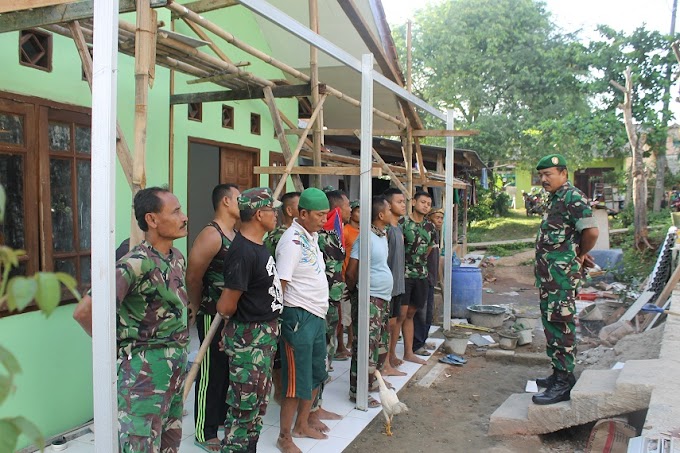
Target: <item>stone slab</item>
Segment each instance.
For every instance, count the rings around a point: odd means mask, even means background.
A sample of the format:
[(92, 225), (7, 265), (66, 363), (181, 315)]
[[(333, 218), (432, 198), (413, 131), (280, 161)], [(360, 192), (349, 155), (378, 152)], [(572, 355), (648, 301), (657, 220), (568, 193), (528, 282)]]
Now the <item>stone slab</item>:
[(528, 430), (529, 426), (528, 419), (528, 407), (533, 404), (531, 400), (532, 394), (526, 393), (512, 394), (492, 415), (491, 414), (488, 434), (492, 436), (517, 435), (523, 435), (530, 434)]

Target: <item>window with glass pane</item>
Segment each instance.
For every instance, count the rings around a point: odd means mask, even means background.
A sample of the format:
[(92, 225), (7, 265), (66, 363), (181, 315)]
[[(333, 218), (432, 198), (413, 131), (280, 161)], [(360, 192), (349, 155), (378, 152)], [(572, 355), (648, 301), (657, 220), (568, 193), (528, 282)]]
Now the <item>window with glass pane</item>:
[(0, 154), (0, 185), (2, 185), (6, 193), (6, 208), (4, 222), (0, 224), (0, 244), (9, 246), (16, 249), (25, 249), (24, 212), (24, 155)]
[(69, 124), (66, 124), (50, 122), (48, 133), (50, 150), (55, 151), (63, 151), (68, 152), (71, 148), (71, 128)]
[(4, 113), (0, 112), (0, 143), (15, 145), (23, 145), (24, 141), (24, 121), (23, 116), (9, 113)]
[(50, 182), (53, 246), (55, 251), (74, 251), (74, 246), (73, 204), (72, 181), (73, 176), (70, 159), (53, 159), (50, 159)]

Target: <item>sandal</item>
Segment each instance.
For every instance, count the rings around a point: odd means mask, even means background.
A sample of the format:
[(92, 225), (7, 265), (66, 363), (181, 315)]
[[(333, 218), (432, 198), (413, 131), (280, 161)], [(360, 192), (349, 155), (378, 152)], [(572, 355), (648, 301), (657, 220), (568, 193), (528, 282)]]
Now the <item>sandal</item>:
[[(368, 408), (377, 408), (381, 407), (381, 405), (380, 401), (376, 400), (376, 399), (369, 395), (368, 398)], [(352, 403), (356, 403), (356, 399), (357, 398), (349, 396), (351, 397), (349, 398)]]
[[(377, 379), (373, 381), (373, 382), (369, 387), (369, 392), (375, 392), (380, 390), (379, 385)], [(389, 382), (383, 379), (383, 381), (388, 389), (394, 389), (394, 386)]]
[(350, 359), (351, 355), (346, 353), (338, 353), (333, 357), (333, 361), (346, 361)]
[(426, 357), (431, 355), (431, 353), (427, 351), (428, 350), (424, 347), (422, 347), (414, 351), (414, 354)]

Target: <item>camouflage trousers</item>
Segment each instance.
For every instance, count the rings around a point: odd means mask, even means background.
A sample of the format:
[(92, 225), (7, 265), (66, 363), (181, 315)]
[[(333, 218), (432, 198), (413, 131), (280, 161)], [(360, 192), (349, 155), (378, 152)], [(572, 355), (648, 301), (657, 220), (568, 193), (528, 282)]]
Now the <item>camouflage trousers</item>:
[(339, 302), (329, 302), (329, 306), (326, 317), (326, 330), (328, 362), (329, 368), (337, 351), (338, 344), (337, 337), (337, 328), (340, 320), (339, 317)]
[(132, 354), (119, 357), (117, 378), (118, 384), (117, 400), (119, 427), (119, 445), (121, 453), (173, 453), (178, 452), (182, 438), (183, 388), (186, 376), (187, 358), (186, 348), (156, 348), (136, 351)]
[(539, 287), (540, 306), (542, 315), (542, 321), (546, 338), (546, 352), (551, 361), (553, 369), (573, 372), (575, 364), (574, 360), (576, 351), (575, 342), (575, 293), (575, 289), (553, 289), (547, 290)]
[(226, 429), (221, 452), (239, 452), (254, 451), (263, 425), (262, 418), (265, 414), (272, 384), (272, 367), (279, 340), (280, 327), (278, 319), (266, 322), (242, 322), (232, 319), (225, 328), (223, 340), (225, 351), (229, 357), (229, 388), (227, 394), (227, 413), (225, 424)]
[[(369, 352), (368, 356), (369, 388), (375, 378), (374, 375), (375, 370), (381, 368), (387, 355), (389, 335), (388, 327), (390, 312), (390, 302), (376, 297), (370, 297), (369, 306), (369, 337), (368, 342)], [(352, 356), (350, 370), (350, 383), (349, 394), (351, 398), (355, 398), (357, 390), (358, 362), (358, 341), (354, 341), (352, 347)], [(352, 323), (358, 327), (358, 303), (352, 304)]]

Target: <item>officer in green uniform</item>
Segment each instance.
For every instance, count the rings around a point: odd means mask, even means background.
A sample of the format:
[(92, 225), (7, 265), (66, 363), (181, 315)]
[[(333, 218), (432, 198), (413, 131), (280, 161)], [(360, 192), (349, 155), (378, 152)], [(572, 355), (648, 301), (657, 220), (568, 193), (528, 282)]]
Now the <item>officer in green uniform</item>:
[(549, 192), (547, 211), (543, 218), (536, 238), (536, 260), (535, 269), (536, 285), (539, 291), (542, 320), (547, 343), (546, 352), (552, 363), (553, 373), (550, 377), (536, 380), (538, 386), (547, 390), (532, 397), (534, 403), (544, 405), (569, 400), (571, 388), (575, 385), (574, 368), (575, 342), (575, 292), (580, 283), (582, 268), (593, 265), (592, 259), (588, 253), (597, 241), (598, 229), (586, 196), (569, 182), (566, 159), (558, 154), (552, 154), (540, 159), (537, 167), (542, 187)]
[(228, 406), (222, 452), (255, 452), (262, 427), (262, 418), (265, 414), (272, 382), (272, 369), (280, 331), (279, 316), (283, 309), (283, 299), (281, 285), (273, 258), (263, 242), (264, 235), (276, 227), (276, 209), (281, 203), (273, 199), (270, 189), (261, 187), (245, 190), (238, 199), (241, 221), (241, 226), (225, 258), (224, 273), (224, 288), (217, 304), (217, 312), (224, 317), (231, 317), (224, 330), (223, 341), (225, 350), (229, 357), (229, 387), (226, 400)]
[[(117, 262), (116, 269), (117, 340), (119, 445), (121, 452), (178, 452), (182, 436), (182, 392), (186, 375), (188, 334), (187, 319), (188, 298), (185, 283), (185, 260), (180, 251), (172, 246), (172, 240), (187, 236), (187, 219), (176, 197), (166, 189), (153, 187), (138, 191), (134, 199), (134, 211), (139, 227), (145, 234), (145, 239)], [(91, 330), (91, 297), (86, 295), (74, 313), (74, 317), (90, 334)]]

